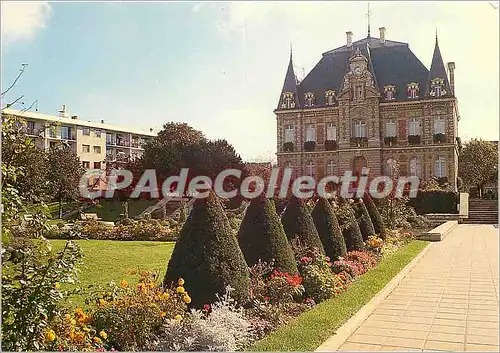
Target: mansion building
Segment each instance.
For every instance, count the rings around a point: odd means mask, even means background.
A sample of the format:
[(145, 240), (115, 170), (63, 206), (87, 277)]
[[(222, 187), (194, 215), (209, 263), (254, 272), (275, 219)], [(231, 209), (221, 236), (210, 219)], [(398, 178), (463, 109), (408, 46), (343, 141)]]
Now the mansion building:
[(386, 175), (419, 176), (423, 181), (435, 178), (446, 180), (456, 189), (459, 141), (457, 130), (459, 116), (454, 84), (454, 62), (444, 64), (436, 37), (431, 66), (428, 70), (410, 49), (408, 43), (386, 40), (386, 28), (381, 26), (379, 38), (370, 37), (369, 31), (366, 38), (353, 42), (351, 32), (347, 32), (347, 41), (345, 45), (324, 53), (321, 59), (303, 80), (299, 82), (294, 72), (291, 55), (277, 109), (273, 112), (277, 115), (277, 158), (279, 167), (292, 167), (295, 175), (309, 175), (319, 178), (328, 175), (342, 175), (349, 170), (359, 174), (363, 167), (368, 167), (370, 176)]

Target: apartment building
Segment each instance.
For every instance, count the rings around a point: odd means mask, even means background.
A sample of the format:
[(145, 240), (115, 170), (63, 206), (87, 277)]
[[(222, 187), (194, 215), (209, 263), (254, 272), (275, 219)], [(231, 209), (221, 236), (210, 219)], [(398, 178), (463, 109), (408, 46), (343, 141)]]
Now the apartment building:
[(62, 142), (66, 143), (78, 156), (84, 168), (89, 169), (105, 169), (106, 163), (113, 162), (124, 162), (140, 157), (144, 151), (143, 147), (145, 143), (156, 135), (152, 128), (148, 131), (107, 124), (103, 121), (97, 122), (82, 120), (77, 115), (69, 116), (66, 105), (63, 105), (57, 116), (44, 114), (36, 112), (11, 109), (4, 109), (1, 115), (21, 117), (27, 121), (26, 133), (33, 138), (37, 146), (43, 149), (48, 149)]

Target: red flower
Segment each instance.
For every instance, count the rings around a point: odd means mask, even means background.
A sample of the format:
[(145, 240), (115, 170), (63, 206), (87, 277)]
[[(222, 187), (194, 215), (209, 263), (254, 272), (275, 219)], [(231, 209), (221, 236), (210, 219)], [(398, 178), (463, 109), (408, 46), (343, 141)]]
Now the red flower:
[(210, 305), (208, 304), (204, 304), (203, 309), (203, 310), (208, 311), (210, 310)]

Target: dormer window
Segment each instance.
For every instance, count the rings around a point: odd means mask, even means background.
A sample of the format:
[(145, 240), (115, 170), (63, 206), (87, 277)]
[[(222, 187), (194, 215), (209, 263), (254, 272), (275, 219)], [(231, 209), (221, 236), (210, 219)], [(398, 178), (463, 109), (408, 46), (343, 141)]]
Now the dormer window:
[(385, 99), (388, 100), (394, 100), (395, 98), (395, 86), (391, 85), (387, 85), (385, 86), (384, 87), (384, 91)]
[(335, 91), (331, 90), (329, 90), (325, 92), (325, 99), (326, 105), (333, 105), (334, 103), (334, 99)]
[(446, 94), (446, 90), (444, 88), (444, 79), (440, 78), (436, 78), (432, 80), (431, 79), (431, 84), (430, 95), (433, 97), (440, 97)]
[(408, 98), (413, 99), (418, 98), (419, 94), (419, 84), (414, 82), (407, 85), (407, 92)]
[(286, 92), (284, 93), (283, 94), (282, 103), (281, 107), (286, 109), (295, 108), (295, 103), (294, 94), (291, 92)]
[(308, 93), (305, 93), (305, 105), (306, 107), (310, 107), (314, 105), (314, 93), (310, 92), (306, 92)]

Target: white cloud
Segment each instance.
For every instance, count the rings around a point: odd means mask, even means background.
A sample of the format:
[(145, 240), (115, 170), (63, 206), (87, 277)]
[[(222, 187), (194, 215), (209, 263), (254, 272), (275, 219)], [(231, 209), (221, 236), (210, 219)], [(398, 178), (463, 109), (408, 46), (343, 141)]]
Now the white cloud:
[(32, 39), (36, 34), (39, 31), (45, 28), (46, 23), (50, 17), (51, 13), (51, 8), (48, 2), (36, 2), (14, 1), (6, 1), (1, 3), (1, 20), (2, 42), (8, 44), (16, 41)]

